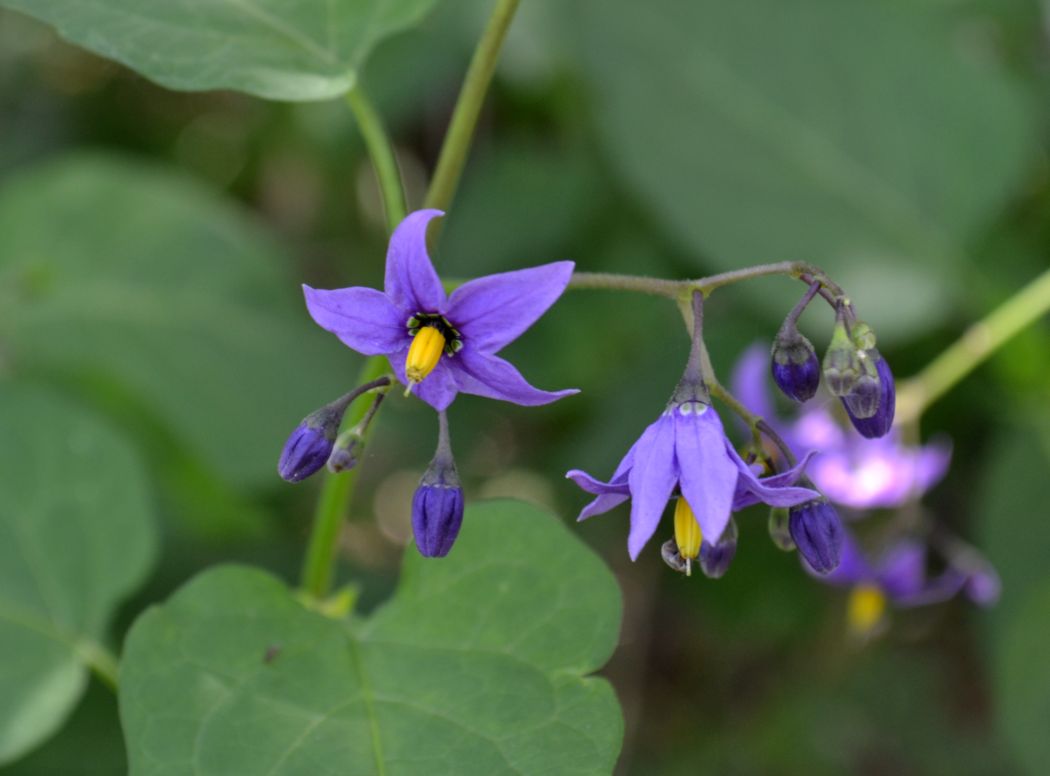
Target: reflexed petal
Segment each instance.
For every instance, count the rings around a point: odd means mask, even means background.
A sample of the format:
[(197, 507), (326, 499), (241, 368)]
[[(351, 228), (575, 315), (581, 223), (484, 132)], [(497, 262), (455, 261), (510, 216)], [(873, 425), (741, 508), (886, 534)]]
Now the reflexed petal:
[(632, 501), (628, 548), (631, 558), (635, 559), (656, 530), (678, 477), (678, 472), (675, 464), (674, 423), (670, 417), (663, 416), (648, 427), (636, 444), (634, 459), (628, 478)]
[(454, 291), (448, 301), (447, 314), (450, 321), (461, 333), (470, 346), (485, 352), (496, 352), (517, 338), (548, 310), (563, 292), (572, 275), (574, 262), (563, 261), (526, 269), (481, 277), (468, 282)]
[(722, 425), (714, 409), (708, 406), (701, 414), (683, 415), (678, 407), (674, 410), (675, 452), (680, 475), (681, 491), (695, 514), (705, 541), (713, 544), (717, 543), (729, 522), (738, 475), (736, 466), (726, 453), (727, 442)]
[(949, 600), (963, 590), (969, 579), (969, 575), (955, 568), (948, 568), (940, 574), (926, 582), (920, 589), (906, 594), (889, 596), (898, 607), (917, 607), (939, 603)]
[(577, 388), (553, 392), (543, 391), (530, 385), (512, 364), (500, 357), (479, 352), (472, 347), (466, 346), (458, 354), (442, 361), (454, 376), (457, 387), (462, 392), (510, 402), (526, 406), (533, 406), (547, 404), (564, 397), (578, 393)]
[(385, 294), (374, 289), (359, 287), (331, 290), (320, 290), (303, 285), (308, 312), (321, 327), (337, 335), (342, 342), (352, 349), (364, 355), (385, 355), (400, 349), (407, 341), (406, 319)]
[(629, 493), (621, 493), (610, 492), (599, 495), (582, 509), (576, 521), (582, 521), (591, 517), (608, 512), (628, 500)]
[(570, 479), (583, 490), (592, 494), (599, 495), (608, 493), (629, 495), (629, 489), (626, 475), (622, 476), (619, 482), (613, 480), (608, 483), (598, 480), (582, 470), (571, 470), (566, 474), (566, 478)]
[[(737, 511), (761, 502), (774, 506), (786, 507), (819, 497), (819, 493), (808, 488), (790, 487), (801, 477), (810, 461), (816, 452), (811, 450), (802, 460), (789, 470), (766, 478), (758, 478), (736, 451), (731, 442), (727, 441), (727, 450), (740, 472), (735, 491), (732, 511)], [(779, 503), (781, 500), (789, 503)], [(795, 501), (796, 497), (802, 500)]]
[(918, 494), (926, 492), (942, 479), (950, 464), (952, 449), (950, 441), (943, 439), (935, 439), (918, 450), (914, 464), (915, 487)]
[(385, 281), (385, 291), (392, 301), (410, 315), (415, 312), (436, 313), (443, 312), (446, 302), (446, 294), (427, 252), (426, 241), (427, 226), (433, 218), (444, 214), (439, 210), (420, 210), (409, 214), (396, 229), (390, 239), (386, 262)]
[(599, 496), (583, 508), (579, 516), (578, 521), (607, 512), (627, 500), (630, 494), (628, 483), (628, 476), (633, 463), (634, 453), (637, 446), (637, 441), (621, 461), (609, 483), (603, 482), (580, 470), (571, 470), (566, 474), (567, 478), (572, 480), (585, 491)]
[(846, 586), (851, 586), (858, 583), (874, 583), (876, 579), (875, 572), (868, 562), (856, 540), (848, 530), (843, 530), (843, 535), (839, 553), (839, 564), (836, 568), (825, 574), (819, 574), (811, 569), (809, 565), (800, 557), (801, 564), (807, 573), (823, 582), (835, 585)]

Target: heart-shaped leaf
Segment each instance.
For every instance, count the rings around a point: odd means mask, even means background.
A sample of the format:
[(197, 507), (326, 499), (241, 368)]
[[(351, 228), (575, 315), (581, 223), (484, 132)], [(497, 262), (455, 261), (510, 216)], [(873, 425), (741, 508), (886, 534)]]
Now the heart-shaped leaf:
[(84, 690), (89, 675), (85, 663), (97, 653), (116, 605), (142, 582), (154, 556), (154, 518), (143, 469), (130, 445), (93, 416), (44, 390), (0, 383), (0, 653), (3, 657), (0, 690), (0, 764), (16, 758), (54, 732), (69, 715)]
[(267, 774), (315, 776), (367, 774), (608, 774), (615, 764), (623, 723), (613, 691), (605, 680), (585, 676), (603, 664), (616, 644), (619, 624), (619, 592), (611, 573), (561, 523), (534, 508), (515, 502), (493, 502), (468, 509), (458, 543), (446, 560), (423, 559), (409, 547), (401, 583), (392, 600), (365, 621), (337, 622), (304, 608), (280, 581), (261, 571), (238, 567), (217, 568), (191, 581), (167, 603), (144, 614), (130, 632), (121, 673), (120, 702), (133, 776)]
[(0, 333), (15, 369), (62, 380), (76, 379), (115, 390), (162, 422), (164, 429), (225, 480), (241, 486), (276, 481), (275, 465), (283, 440), (303, 415), (347, 390), (353, 376), (353, 357), (311, 325), (288, 259), (277, 249), (271, 236), (214, 192), (179, 174), (113, 157), (79, 156), (59, 160), (10, 179), (0, 194)]
[(338, 96), (351, 89), (366, 55), (380, 40), (421, 20), (435, 0), (0, 0), (0, 4), (20, 11), (49, 24), (71, 42), (122, 63), (166, 87), (181, 90), (235, 89), (269, 99), (297, 101), (318, 100)]

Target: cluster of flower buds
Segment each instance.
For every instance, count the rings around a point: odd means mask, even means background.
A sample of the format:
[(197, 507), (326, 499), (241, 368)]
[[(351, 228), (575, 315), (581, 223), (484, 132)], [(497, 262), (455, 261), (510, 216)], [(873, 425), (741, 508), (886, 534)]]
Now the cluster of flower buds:
[(851, 304), (845, 298), (836, 302), (836, 320), (830, 344), (820, 365), (814, 346), (797, 328), (798, 317), (820, 288), (820, 284), (815, 282), (807, 294), (786, 318), (774, 341), (771, 356), (771, 372), (775, 383), (786, 396), (798, 402), (808, 401), (816, 394), (822, 373), (829, 393), (840, 399), (852, 423), (859, 433), (869, 439), (885, 436), (892, 426), (895, 410), (895, 385), (891, 370), (877, 349), (874, 331), (866, 324), (857, 320)]
[[(356, 465), (364, 445), (364, 434), (391, 384), (390, 376), (384, 376), (363, 385), (313, 412), (302, 420), (286, 441), (278, 463), (278, 473), (285, 480), (293, 483), (302, 481), (316, 473), (326, 465), (334, 473), (351, 469)], [(375, 397), (367, 413), (357, 425), (342, 434), (339, 430), (347, 409), (354, 399), (367, 392), (373, 392)]]

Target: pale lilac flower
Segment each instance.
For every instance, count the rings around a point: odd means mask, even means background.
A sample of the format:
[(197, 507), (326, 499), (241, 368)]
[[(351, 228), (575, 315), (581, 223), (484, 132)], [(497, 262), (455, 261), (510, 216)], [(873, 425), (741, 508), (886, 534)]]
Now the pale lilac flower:
[(882, 438), (868, 439), (853, 433), (835, 419), (833, 412), (839, 405), (838, 401), (811, 402), (794, 421), (786, 421), (776, 415), (769, 386), (768, 353), (760, 344), (748, 349), (738, 362), (732, 377), (734, 393), (749, 409), (765, 418), (795, 451), (820, 450), (807, 472), (818, 488), (834, 503), (860, 510), (898, 506), (919, 496), (938, 482), (948, 469), (951, 447), (946, 441), (935, 441), (923, 446), (905, 446), (895, 428)]
[(550, 392), (533, 388), (512, 364), (495, 354), (527, 330), (560, 296), (570, 280), (575, 264), (565, 261), (473, 279), (447, 295), (426, 251), (426, 230), (430, 220), (443, 214), (437, 210), (421, 210), (410, 214), (392, 234), (387, 255), (384, 291), (360, 287), (324, 291), (303, 286), (309, 313), (321, 327), (336, 334), (345, 345), (364, 355), (386, 355), (398, 379), (438, 411), (447, 408), (459, 391), (525, 405), (545, 404), (577, 392), (573, 390)]
[(727, 438), (718, 415), (711, 406), (694, 396), (684, 401), (673, 401), (657, 421), (650, 425), (622, 460), (607, 484), (577, 469), (566, 475), (584, 490), (597, 497), (580, 512), (579, 521), (603, 513), (631, 498), (631, 508), (628, 547), (631, 558), (635, 559), (656, 530), (668, 502), (677, 489), (693, 510), (705, 542), (717, 546), (730, 520), (731, 512), (760, 501), (775, 506), (787, 507), (819, 498), (820, 494), (807, 488), (793, 486), (802, 473), (806, 460), (784, 473), (765, 479), (758, 478)]

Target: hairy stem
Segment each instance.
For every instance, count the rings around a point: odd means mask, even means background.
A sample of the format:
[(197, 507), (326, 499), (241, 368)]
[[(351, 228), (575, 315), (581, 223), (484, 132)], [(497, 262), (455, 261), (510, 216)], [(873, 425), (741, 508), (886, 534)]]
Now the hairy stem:
[(1011, 338), (1042, 316), (1050, 312), (1050, 270), (1046, 270), (984, 318), (967, 329), (963, 335), (913, 377), (899, 384), (897, 394), (897, 419), (903, 425), (914, 424), (925, 410), (971, 372)]
[(405, 217), (407, 213), (405, 198), (396, 156), (379, 114), (359, 84), (347, 93), (346, 98), (360, 129), (371, 159), (384, 204), (388, 230), (392, 232)]
[[(466, 160), (484, 100), (493, 76), (503, 42), (520, 0), (498, 0), (469, 65), (445, 138), (425, 202), (426, 207), (446, 210), (453, 200)], [(441, 228), (439, 224), (431, 228)]]
[(796, 464), (797, 460), (791, 449), (775, 430), (760, 416), (752, 412), (748, 409), (722, 385), (713, 378), (709, 378), (708, 387), (712, 396), (718, 399), (746, 422), (756, 436), (760, 434), (765, 435), (778, 448), (790, 467)]

